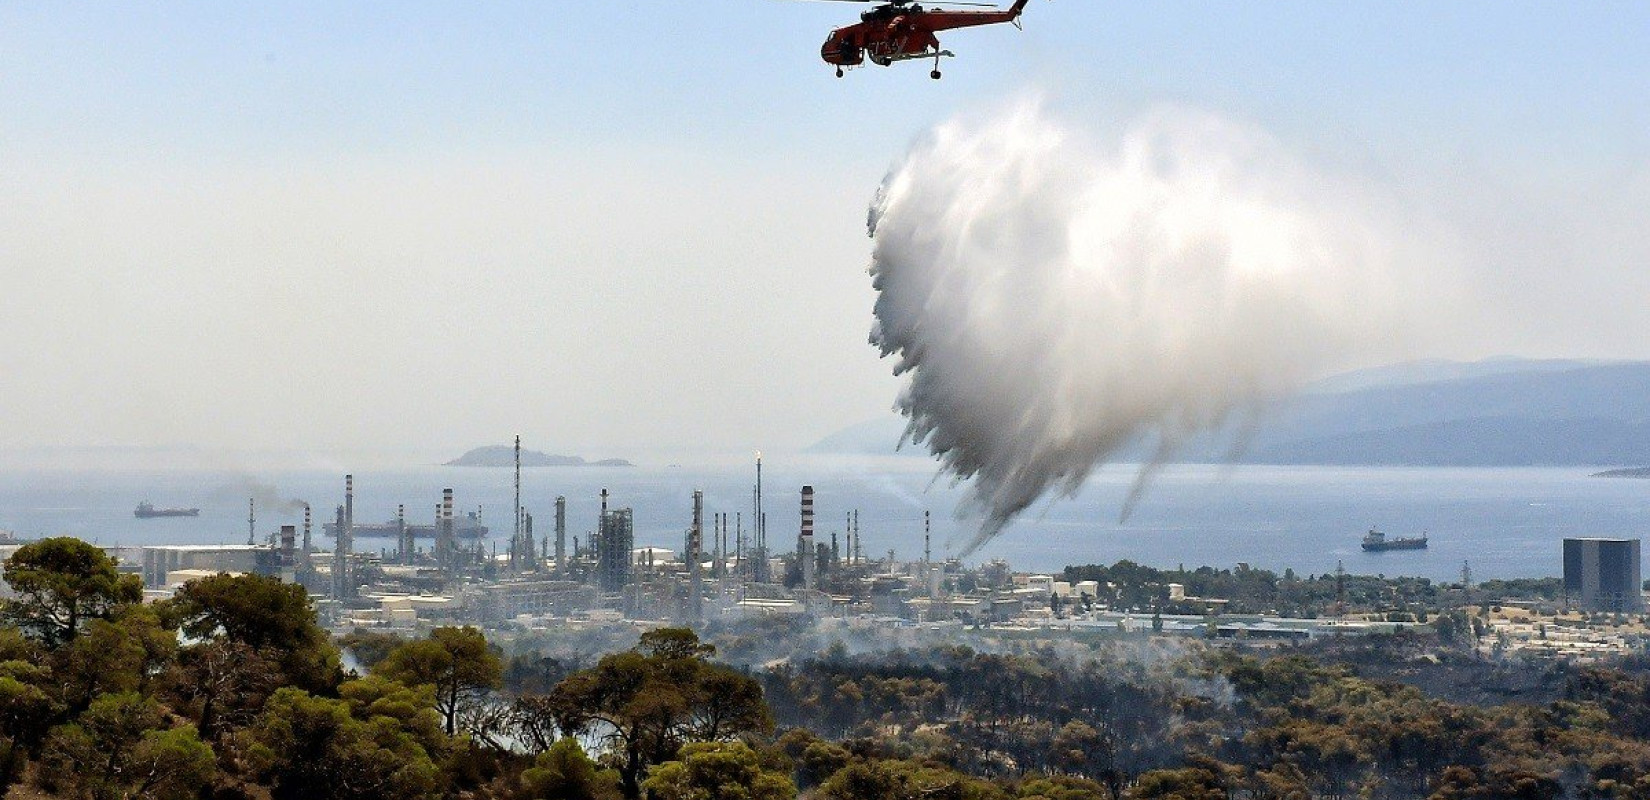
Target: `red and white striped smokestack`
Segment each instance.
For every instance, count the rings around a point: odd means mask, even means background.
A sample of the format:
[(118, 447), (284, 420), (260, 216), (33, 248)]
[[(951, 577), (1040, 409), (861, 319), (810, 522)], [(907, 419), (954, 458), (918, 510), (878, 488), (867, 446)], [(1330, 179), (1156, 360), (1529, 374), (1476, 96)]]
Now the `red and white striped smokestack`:
[(442, 501), (438, 509), (438, 520), (436, 532), (436, 543), (437, 559), (443, 571), (453, 569), (452, 560), (456, 544), (454, 537), (453, 489), (446, 487), (443, 491)]
[(346, 496), (343, 529), (339, 531), (339, 535), (345, 543), (346, 549), (353, 549), (353, 474), (346, 474)]
[(814, 490), (812, 486), (803, 486), (801, 494), (801, 532), (804, 537), (812, 537), (813, 533), (814, 513)]
[(816, 563), (816, 551), (814, 545), (814, 490), (812, 486), (802, 486), (801, 497), (801, 547), (798, 556), (801, 562), (804, 589), (809, 590), (814, 589)]

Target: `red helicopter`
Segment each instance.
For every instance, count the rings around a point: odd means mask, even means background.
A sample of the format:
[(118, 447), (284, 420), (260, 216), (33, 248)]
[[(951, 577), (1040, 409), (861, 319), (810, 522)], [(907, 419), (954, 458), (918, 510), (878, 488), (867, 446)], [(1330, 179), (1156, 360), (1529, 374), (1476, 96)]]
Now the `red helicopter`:
[[(1019, 17), (1029, 0), (1016, 0), (1006, 11), (985, 3), (951, 2), (946, 5), (984, 6), (994, 9), (990, 11), (957, 11), (938, 9), (926, 9), (910, 0), (891, 0), (861, 15), (861, 22), (834, 30), (822, 47), (821, 54), (824, 61), (835, 66), (837, 77), (843, 77), (845, 67), (860, 66), (867, 58), (873, 63), (886, 67), (897, 61), (934, 59), (933, 79), (940, 79), (939, 60), (943, 57), (953, 57), (954, 53), (940, 48), (936, 33), (940, 31), (1008, 22), (1019, 26)], [(873, 0), (847, 0), (857, 2), (869, 2)]]

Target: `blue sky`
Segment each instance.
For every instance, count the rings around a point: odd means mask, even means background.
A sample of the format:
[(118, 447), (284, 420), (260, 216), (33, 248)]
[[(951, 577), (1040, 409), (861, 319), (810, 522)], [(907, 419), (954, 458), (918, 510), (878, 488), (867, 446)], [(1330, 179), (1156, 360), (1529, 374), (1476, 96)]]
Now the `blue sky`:
[(861, 71), (839, 85), (816, 54), (828, 28), (853, 20), (862, 5), (775, 0), (714, 0), (707, 2), (495, 3), (9, 3), (0, 7), (5, 134), (15, 142), (41, 138), (89, 148), (172, 147), (196, 155), (470, 147), (540, 142), (551, 137), (752, 153), (807, 151), (832, 161), (877, 146), (875, 161), (924, 126), (969, 103), (1033, 86), (1052, 86), (1108, 106), (1170, 101), (1200, 104), (1308, 133), (1344, 127), (1408, 142), (1471, 136), (1492, 145), (1532, 147), (1586, 143), (1608, 150), (1645, 145), (1650, 65), (1642, 35), (1650, 28), (1650, 7), (1634, 2), (1111, 2), (1034, 0), (1022, 34), (1005, 28), (956, 32), (945, 40), (963, 59), (947, 64), (948, 80), (931, 86), (918, 68)]
[[(1099, 129), (1163, 102), (1209, 110), (1265, 129), (1306, 160), (1368, 180), (1417, 213), (1440, 219), (1464, 252), (1461, 280), (1484, 301), (1470, 333), (1442, 337), (1424, 354), (1469, 357), (1500, 353), (1648, 358), (1644, 229), (1650, 228), (1650, 4), (1635, 2), (1301, 2), (1032, 0), (1022, 32), (1005, 27), (956, 32), (943, 41), (960, 55), (934, 83), (920, 64), (858, 70), (838, 81), (816, 53), (828, 30), (855, 19), (861, 5), (770, 0), (655, 2), (0, 3), (0, 273), (11, 287), (0, 305), (0, 365), (12, 379), (0, 413), (34, 423), (0, 436), (0, 447), (49, 444), (390, 445), (434, 416), (452, 421), (450, 445), (524, 428), (538, 439), (633, 448), (799, 444), (885, 410), (898, 386), (864, 341), (870, 319), (863, 209), (883, 174), (911, 140), (939, 121), (1033, 93)], [(271, 399), (319, 381), (347, 387), (327, 398)], [(112, 376), (137, 386), (118, 399), (102, 395)], [(474, 392), (431, 389), (433, 371)], [(243, 425), (218, 419), (237, 408)]]

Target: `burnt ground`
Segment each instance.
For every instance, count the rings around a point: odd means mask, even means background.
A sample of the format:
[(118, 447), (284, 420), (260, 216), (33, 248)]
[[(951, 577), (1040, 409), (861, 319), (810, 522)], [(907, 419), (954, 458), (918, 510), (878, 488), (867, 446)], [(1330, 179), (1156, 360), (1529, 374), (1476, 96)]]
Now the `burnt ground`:
[(1429, 696), (1455, 703), (1487, 707), (1511, 703), (1544, 705), (1561, 699), (1570, 675), (1570, 667), (1561, 662), (1520, 658), (1493, 660), (1469, 650), (1442, 646), (1432, 637), (1383, 636), (1320, 640), (1291, 650), (1329, 664), (1344, 665), (1365, 679), (1389, 681), (1413, 686)]

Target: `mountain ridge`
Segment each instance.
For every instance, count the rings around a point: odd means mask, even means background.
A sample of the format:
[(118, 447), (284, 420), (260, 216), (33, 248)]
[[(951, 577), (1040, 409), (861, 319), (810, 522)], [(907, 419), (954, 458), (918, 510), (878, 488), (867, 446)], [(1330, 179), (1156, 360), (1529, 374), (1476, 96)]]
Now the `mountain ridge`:
[[(1504, 357), (1477, 362), (1425, 361), (1379, 367), (1332, 376), (1317, 382), (1264, 417), (1252, 431), (1229, 427), (1186, 444), (1175, 461), (1200, 463), (1235, 461), (1239, 463), (1427, 466), (1617, 466), (1650, 463), (1650, 362), (1549, 359), (1531, 360)], [(809, 452), (890, 455), (904, 430), (904, 420), (895, 418), (852, 425), (819, 440)], [(1151, 441), (1136, 442), (1116, 460), (1139, 460), (1150, 456)], [(902, 453), (927, 454), (924, 448), (907, 446)]]

